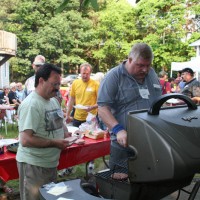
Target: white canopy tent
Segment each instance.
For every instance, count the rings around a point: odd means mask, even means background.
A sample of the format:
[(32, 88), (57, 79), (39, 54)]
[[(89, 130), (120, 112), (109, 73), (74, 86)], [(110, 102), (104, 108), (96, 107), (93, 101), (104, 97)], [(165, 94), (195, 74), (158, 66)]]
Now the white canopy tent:
[(185, 68), (187, 67), (191, 68), (195, 73), (196, 71), (196, 77), (199, 81), (200, 67), (200, 56), (194, 58), (190, 61), (186, 62), (172, 62), (171, 65), (171, 78), (172, 76), (172, 71), (180, 71)]

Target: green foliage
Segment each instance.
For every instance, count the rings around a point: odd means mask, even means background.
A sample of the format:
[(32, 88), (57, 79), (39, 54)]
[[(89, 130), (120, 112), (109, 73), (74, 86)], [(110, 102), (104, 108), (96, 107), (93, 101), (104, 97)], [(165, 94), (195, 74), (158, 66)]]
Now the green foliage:
[[(98, 6), (97, 0), (79, 0), (79, 6), (80, 4), (79, 9), (80, 10), (87, 8), (90, 4), (94, 10), (98, 10), (99, 7)], [(56, 13), (60, 13), (67, 8), (70, 2), (70, 0), (64, 0), (62, 4), (56, 9)]]
[(99, 21), (96, 27), (96, 35), (98, 38), (97, 45), (93, 51), (94, 58), (98, 59), (100, 64), (99, 69), (106, 71), (120, 62), (125, 58), (126, 58), (135, 37), (137, 33), (135, 26), (133, 22), (135, 17), (134, 16), (134, 12), (131, 6), (123, 0), (117, 1), (111, 0), (107, 5), (106, 9), (99, 11)]
[[(155, 57), (153, 65), (157, 71), (163, 68), (170, 70), (171, 61), (185, 61), (196, 55), (194, 49), (188, 44), (200, 38), (199, 32), (193, 26), (189, 26), (192, 22), (190, 15), (200, 15), (200, 10), (199, 1), (195, 0), (186, 3), (182, 0), (147, 0), (149, 1), (142, 0), (134, 7), (130, 6), (126, 0), (98, 0), (98, 13), (94, 11), (91, 6), (96, 7), (97, 0), (48, 0), (50, 1), (42, 0), (38, 1), (32, 0), (2, 0), (0, 3), (1, 8), (0, 13), (0, 28), (4, 30), (12, 32), (16, 34), (18, 39), (18, 49), (16, 58), (11, 58), (11, 81), (23, 81), (28, 77), (33, 74), (31, 64), (34, 58), (38, 54), (43, 54), (46, 58), (47, 62), (51, 62), (61, 67), (64, 74), (77, 71), (78, 65), (84, 62), (88, 62), (92, 64), (94, 68), (94, 72), (101, 71), (105, 72), (123, 60), (126, 59), (132, 45), (137, 42), (145, 42), (152, 46)], [(63, 7), (62, 11), (57, 12), (59, 7)], [(188, 33), (192, 33), (190, 40), (188, 38)]]
[(170, 70), (170, 66), (172, 61), (185, 61), (190, 59), (189, 54), (191, 50), (187, 42), (183, 42), (183, 40), (186, 40), (187, 30), (183, 28), (187, 22), (185, 16), (187, 14), (187, 10), (185, 8), (185, 1), (175, 1), (171, 0), (167, 1), (161, 0), (163, 1), (153, 0), (145, 1), (141, 0), (139, 4), (140, 5), (136, 8), (136, 12), (138, 17), (137, 26), (140, 33), (140, 38), (145, 42), (151, 45), (154, 51), (154, 57), (155, 55), (154, 63), (154, 67), (158, 70), (165, 69)]

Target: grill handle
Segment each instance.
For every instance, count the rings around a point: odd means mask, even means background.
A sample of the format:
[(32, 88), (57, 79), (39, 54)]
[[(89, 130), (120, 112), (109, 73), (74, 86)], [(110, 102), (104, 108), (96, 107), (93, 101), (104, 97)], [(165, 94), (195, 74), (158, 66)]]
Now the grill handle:
[(169, 99), (174, 98), (183, 100), (187, 105), (189, 109), (195, 110), (197, 109), (197, 105), (188, 97), (182, 94), (176, 93), (172, 93), (174, 94), (166, 94), (159, 97), (154, 101), (148, 111), (148, 114), (153, 115), (159, 115), (159, 113), (160, 109), (163, 104), (164, 103)]
[(135, 160), (136, 159), (138, 155), (138, 151), (137, 150), (134, 146), (130, 145), (127, 146), (134, 152), (134, 156), (129, 157), (129, 160)]

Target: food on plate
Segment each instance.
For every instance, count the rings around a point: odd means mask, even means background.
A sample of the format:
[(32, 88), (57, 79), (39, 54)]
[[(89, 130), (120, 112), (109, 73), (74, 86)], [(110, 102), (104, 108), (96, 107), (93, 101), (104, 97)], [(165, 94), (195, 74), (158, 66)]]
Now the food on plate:
[(101, 130), (102, 129), (98, 129), (93, 131), (88, 130), (83, 133), (86, 137), (93, 139), (100, 139), (104, 138), (105, 131)]
[(73, 134), (73, 136), (78, 138), (82, 138), (83, 135), (81, 131), (80, 130), (76, 130)]
[(85, 144), (85, 140), (81, 138), (79, 140), (78, 138), (75, 142), (75, 144), (81, 145)]
[(70, 143), (68, 144), (71, 145), (77, 140), (77, 137), (71, 136), (73, 137), (68, 137), (64, 139), (66, 140)]
[(117, 173), (113, 173), (111, 176), (112, 179), (120, 180), (124, 180), (128, 179), (128, 174), (124, 173), (120, 173), (116, 172)]

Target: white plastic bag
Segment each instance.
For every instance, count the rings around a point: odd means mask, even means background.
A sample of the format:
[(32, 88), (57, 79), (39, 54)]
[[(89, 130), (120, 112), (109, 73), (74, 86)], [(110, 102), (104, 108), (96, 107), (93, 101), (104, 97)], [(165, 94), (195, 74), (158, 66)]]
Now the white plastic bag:
[(79, 127), (80, 131), (84, 131), (83, 132), (88, 130), (93, 131), (97, 129), (98, 129), (98, 123), (96, 117), (96, 115), (93, 115), (93, 114), (89, 112), (86, 119), (86, 122), (81, 124)]

